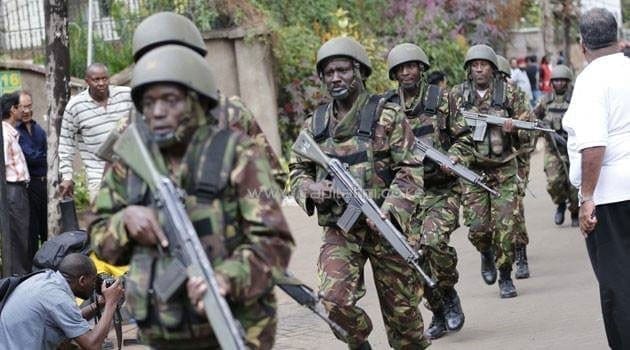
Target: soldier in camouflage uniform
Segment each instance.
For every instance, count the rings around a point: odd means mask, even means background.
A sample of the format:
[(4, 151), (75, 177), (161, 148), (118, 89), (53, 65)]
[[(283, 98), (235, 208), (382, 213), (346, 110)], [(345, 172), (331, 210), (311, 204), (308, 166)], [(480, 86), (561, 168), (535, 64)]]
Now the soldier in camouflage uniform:
[[(521, 146), (517, 159), (518, 169), (517, 173), (518, 175), (518, 200), (519, 214), (516, 219), (515, 230), (515, 259), (516, 265), (515, 278), (520, 279), (529, 278), (530, 275), (526, 247), (529, 243), (529, 239), (527, 231), (524, 210), (524, 199), (529, 179), (531, 154), (535, 149), (535, 143), (537, 138), (534, 133), (530, 140), (530, 144)], [(503, 56), (497, 55), (499, 69), (499, 73), (506, 83), (511, 84), (516, 91), (518, 100), (520, 100), (519, 104), (525, 103), (529, 103), (529, 100), (524, 92), (511, 82), (510, 77), (511, 72), (509, 62)]]
[[(141, 58), (134, 67), (132, 83), (132, 98), (137, 109), (144, 116), (155, 142), (151, 150), (158, 168), (183, 190), (183, 201), (213, 267), (220, 289), (228, 301), (233, 314), (244, 328), (247, 346), (252, 349), (270, 349), (274, 342), (276, 326), (276, 302), (273, 292), (273, 275), (281, 274), (288, 264), (293, 242), (278, 203), (269, 193), (278, 190), (272, 178), (269, 164), (253, 141), (243, 134), (227, 129), (220, 129), (208, 124), (208, 112), (219, 102), (208, 63), (199, 55), (183, 46), (168, 45), (153, 50)], [(121, 163), (115, 162), (107, 172), (92, 209), (97, 218), (89, 227), (92, 247), (100, 257), (114, 264), (131, 264), (126, 286), (127, 307), (138, 324), (140, 337), (145, 343), (160, 349), (198, 349), (219, 348), (211, 327), (202, 312), (204, 305), (200, 301), (206, 286), (193, 279), (167, 302), (161, 301), (153, 292), (156, 280), (165, 274), (165, 269), (172, 258), (163, 252), (164, 237), (152, 206), (152, 198), (147, 187), (138, 176)]]
[[(458, 178), (439, 169), (437, 164), (425, 157), (424, 162), (424, 195), (415, 215), (412, 219), (412, 228), (422, 237), (421, 244), (424, 257), (429, 267), (429, 273), (439, 284), (434, 289), (424, 288), (428, 307), (433, 313), (432, 322), (424, 334), (431, 339), (438, 339), (448, 331), (458, 331), (464, 326), (464, 316), (459, 298), (454, 286), (458, 280), (456, 249), (449, 245), (450, 235), (459, 225), (459, 211), (461, 199), (461, 189)], [(473, 143), (463, 118), (456, 120), (449, 118), (448, 91), (442, 90), (436, 85), (428, 85), (422, 76), (430, 67), (427, 55), (419, 46), (409, 43), (404, 43), (394, 47), (390, 52), (387, 60), (390, 79), (398, 81), (400, 87), (385, 94), (387, 101), (400, 105), (406, 115), (415, 137), (443, 152), (456, 155), (469, 153)]]
[(562, 119), (570, 103), (572, 90), (571, 85), (573, 75), (569, 67), (562, 65), (553, 68), (551, 79), (553, 91), (544, 96), (534, 110), (535, 115), (557, 132), (545, 134), (546, 144), (544, 158), (544, 170), (547, 177), (547, 190), (557, 207), (554, 219), (556, 225), (563, 224), (568, 201), (568, 208), (571, 215), (571, 227), (579, 227), (578, 213), (579, 209), (578, 202), (578, 190), (570, 184), (568, 174), (569, 164), (567, 152), (567, 134), (562, 128)]
[[(519, 214), (518, 202), (517, 159), (521, 146), (530, 143), (529, 132), (515, 129), (509, 120), (503, 127), (488, 125), (482, 141), (474, 141), (473, 156), (468, 165), (474, 172), (486, 174), (487, 184), (499, 192), (501, 197), (493, 197), (483, 189), (471, 184), (463, 183), (463, 203), (465, 210), (464, 220), (469, 229), (469, 239), (481, 254), (481, 273), (485, 282), (490, 285), (496, 281), (498, 268), (500, 272), (499, 285), (501, 298), (513, 298), (518, 294), (511, 278), (512, 265), (514, 260), (514, 247), (516, 218)], [(468, 73), (468, 80), (454, 87), (450, 93), (451, 102), (457, 112), (462, 109), (522, 120), (531, 120), (531, 115), (528, 104), (523, 104), (512, 86), (504, 84), (503, 78), (496, 78), (498, 63), (493, 49), (485, 45), (475, 45), (468, 50), (464, 65)]]
[[(138, 60), (145, 54), (155, 48), (168, 44), (182, 45), (191, 49), (205, 57), (207, 53), (207, 49), (200, 32), (193, 22), (181, 15), (171, 12), (161, 12), (152, 15), (143, 20), (135, 30), (132, 44), (134, 61)], [(282, 167), (279, 156), (275, 152), (259, 125), (253, 113), (249, 110), (238, 96), (229, 97), (221, 94), (219, 98), (219, 103), (212, 112), (214, 121), (222, 128), (228, 126), (232, 129), (242, 132), (252, 138), (256, 144), (263, 149), (269, 160), (274, 178), (282, 190), (283, 190), (288, 176)], [(123, 120), (120, 125), (124, 126), (129, 120)]]
[[(359, 183), (374, 199), (382, 209), (402, 231), (409, 234), (409, 224), (422, 192), (422, 175), (421, 158), (412, 154), (413, 134), (400, 107), (386, 103), (379, 97), (366, 92), (365, 81), (372, 71), (369, 59), (364, 48), (352, 38), (336, 37), (325, 43), (319, 50), (317, 56), (317, 71), (333, 100), (331, 103), (318, 107), (314, 114), (306, 120), (304, 127), (313, 137), (325, 153), (347, 164), (348, 169)], [(422, 297), (421, 279), (380, 235), (372, 224), (361, 217), (349, 232), (342, 231), (336, 224), (346, 206), (335, 198), (326, 170), (293, 153), (290, 164), (290, 180), (291, 190), (298, 204), (311, 216), (317, 207), (319, 225), (324, 227), (324, 235), (317, 266), (320, 292), (331, 318), (349, 332), (346, 338), (336, 335), (352, 349), (371, 349), (367, 339), (372, 329), (372, 323), (366, 312), (355, 304), (365, 295), (363, 272), (364, 264), (369, 259), (374, 272), (374, 278), (386, 327), (389, 344), (396, 349), (424, 349), (431, 343), (423, 337), (423, 322), (418, 306)], [(420, 236), (409, 236), (408, 241), (419, 249)]]

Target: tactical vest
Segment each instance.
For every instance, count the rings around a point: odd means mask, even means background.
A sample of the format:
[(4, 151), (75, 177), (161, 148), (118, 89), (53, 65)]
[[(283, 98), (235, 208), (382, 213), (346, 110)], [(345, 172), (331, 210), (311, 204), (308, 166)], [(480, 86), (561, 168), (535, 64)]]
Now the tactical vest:
[[(235, 159), (238, 134), (228, 129), (218, 129), (194, 138), (192, 144), (196, 143), (202, 146), (187, 150), (181, 165), (187, 167), (187, 173), (181, 180), (181, 187), (185, 190), (184, 201), (191, 220), (206, 252), (213, 263), (224, 260), (245, 238), (237, 227), (235, 214), (238, 206), (237, 195), (234, 188), (228, 185)], [(163, 302), (150, 292), (159, 276), (163, 276), (172, 258), (167, 255), (162, 255), (153, 248), (136, 245), (134, 249), (128, 281), (127, 301), (140, 327), (153, 331), (159, 329), (160, 334), (168, 336), (169, 332), (211, 332), (207, 321), (197, 316), (187, 300), (183, 286), (168, 302)], [(152, 197), (146, 184), (131, 171), (127, 178), (127, 192), (129, 205), (152, 205)]]
[[(491, 89), (492, 95), (490, 105), (478, 106), (476, 102), (478, 98), (477, 94), (469, 80), (460, 85), (460, 92), (462, 99), (464, 109), (486, 114), (490, 114), (506, 118), (511, 118), (513, 113), (512, 109), (509, 105), (507, 99), (507, 86), (502, 79), (496, 78)], [(504, 160), (510, 159), (513, 154), (515, 156), (513, 149), (513, 141), (511, 137), (503, 134), (501, 126), (492, 125), (488, 124), (485, 136), (482, 141), (474, 143), (476, 153), (485, 159), (484, 162), (496, 165), (503, 163)]]
[(563, 131), (562, 126), (562, 120), (569, 106), (571, 98), (571, 91), (567, 90), (564, 95), (558, 95), (554, 92), (549, 93), (545, 97), (546, 104), (545, 105), (545, 116), (543, 121), (553, 129), (559, 132)]
[[(453, 142), (448, 127), (449, 121), (441, 115), (437, 113), (440, 103), (441, 91), (438, 85), (431, 84), (421, 91), (421, 97), (417, 103), (410, 109), (406, 109), (402, 104), (398, 90), (392, 90), (383, 95), (386, 101), (400, 105), (404, 110), (415, 137), (425, 143), (441, 151), (446, 152), (451, 147)], [(425, 186), (437, 185), (450, 183), (454, 178), (441, 171), (436, 163), (425, 157), (423, 164), (423, 177)]]
[[(394, 177), (388, 144), (384, 150), (374, 150), (373, 143), (374, 133), (382, 131), (375, 128), (385, 102), (379, 95), (372, 95), (365, 104), (358, 112), (358, 125), (355, 136), (341, 141), (335, 141), (330, 132), (330, 121), (332, 113), (333, 103), (318, 106), (312, 117), (311, 130), (313, 134), (313, 138), (319, 145), (323, 152), (345, 164), (352, 175), (363, 189), (364, 188), (379, 205), (383, 202), (382, 190), (388, 188)], [(345, 204), (342, 199), (327, 201), (324, 205), (318, 206), (318, 218), (320, 226), (329, 226), (334, 225), (345, 209)], [(317, 166), (316, 181), (329, 179), (327, 171)]]

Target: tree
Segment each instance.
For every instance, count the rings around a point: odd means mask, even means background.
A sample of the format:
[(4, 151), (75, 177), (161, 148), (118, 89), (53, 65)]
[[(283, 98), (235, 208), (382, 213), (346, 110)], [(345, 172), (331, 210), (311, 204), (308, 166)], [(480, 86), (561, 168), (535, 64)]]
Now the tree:
[(59, 205), (60, 197), (57, 189), (59, 182), (59, 168), (58, 147), (62, 116), (70, 95), (69, 83), (70, 79), (69, 71), (70, 63), (70, 57), (68, 43), (68, 7), (67, 0), (48, 0), (44, 1), (46, 49), (46, 99), (48, 103), (48, 153), (47, 157), (48, 169), (48, 233), (56, 236), (60, 231), (60, 216)]

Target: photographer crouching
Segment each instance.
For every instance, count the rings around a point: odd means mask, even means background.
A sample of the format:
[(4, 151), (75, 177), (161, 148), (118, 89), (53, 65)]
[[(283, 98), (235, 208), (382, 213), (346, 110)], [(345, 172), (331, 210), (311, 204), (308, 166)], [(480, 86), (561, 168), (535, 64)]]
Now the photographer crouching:
[(75, 301), (75, 296), (87, 300), (95, 290), (97, 278), (96, 268), (91, 260), (85, 255), (73, 253), (65, 256), (58, 267), (58, 271), (46, 270), (31, 277), (19, 284), (9, 297), (0, 314), (0, 349), (56, 349), (64, 340), (74, 340), (82, 349), (99, 349), (107, 335), (117, 306), (124, 294), (121, 283), (118, 279), (110, 285), (104, 280), (100, 286), (104, 302), (100, 320), (92, 330), (87, 321), (99, 312), (99, 306), (96, 302), (79, 309)]

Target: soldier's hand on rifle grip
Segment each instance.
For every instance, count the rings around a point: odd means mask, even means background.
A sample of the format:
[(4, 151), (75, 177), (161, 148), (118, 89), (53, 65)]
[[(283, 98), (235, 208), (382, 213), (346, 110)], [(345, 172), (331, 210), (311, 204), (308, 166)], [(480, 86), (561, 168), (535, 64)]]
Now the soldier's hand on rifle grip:
[(507, 133), (511, 133), (517, 130), (513, 125), (513, 123), (511, 119), (507, 119), (504, 123), (502, 127), (503, 132)]
[[(208, 288), (208, 287), (204, 280), (200, 277), (193, 277), (188, 279), (186, 286), (189, 299), (195, 310), (199, 315), (204, 315), (205, 317), (203, 298)], [(216, 273), (215, 276), (221, 295), (225, 297), (229, 292), (231, 288), (229, 280), (219, 273)]]
[(64, 198), (68, 197), (72, 198), (73, 197), (74, 183), (72, 180), (63, 180), (59, 185), (59, 192), (61, 197)]
[(108, 282), (104, 281), (101, 287), (103, 296), (106, 305), (110, 305), (114, 306), (117, 305), (124, 295), (124, 290), (120, 279), (117, 279), (113, 284), (108, 287), (106, 284)]
[(130, 237), (140, 244), (149, 246), (159, 244), (165, 248), (168, 246), (168, 241), (165, 234), (159, 224), (156, 213), (152, 208), (132, 205), (124, 209), (123, 214), (123, 222)]
[(328, 180), (322, 180), (322, 181), (310, 183), (307, 188), (308, 196), (318, 205), (323, 203), (327, 199), (333, 198), (334, 191), (332, 182)]

